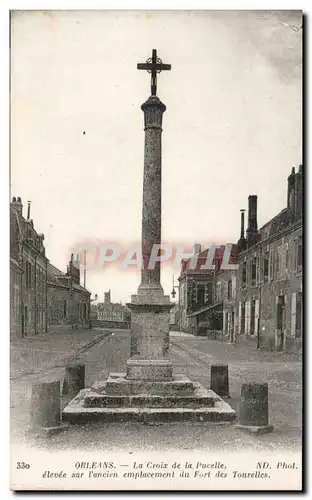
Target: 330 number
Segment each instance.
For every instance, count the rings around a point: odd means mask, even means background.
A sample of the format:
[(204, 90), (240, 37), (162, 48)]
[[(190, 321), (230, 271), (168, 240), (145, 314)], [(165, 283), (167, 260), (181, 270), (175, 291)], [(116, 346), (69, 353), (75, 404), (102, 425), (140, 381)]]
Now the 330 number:
[(30, 464), (23, 462), (17, 462), (17, 464), (16, 468), (19, 469), (28, 469), (30, 468)]

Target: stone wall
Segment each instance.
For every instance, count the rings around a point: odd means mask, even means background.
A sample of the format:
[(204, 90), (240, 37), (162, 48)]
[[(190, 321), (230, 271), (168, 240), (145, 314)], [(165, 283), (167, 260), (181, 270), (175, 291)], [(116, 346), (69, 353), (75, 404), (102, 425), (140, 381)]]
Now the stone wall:
[(71, 291), (69, 288), (48, 284), (48, 331), (64, 328), (65, 329), (90, 328), (90, 303), (89, 294), (80, 292), (76, 290)]
[(103, 321), (91, 318), (91, 324), (92, 328), (101, 328), (106, 329), (104, 328), (121, 329), (130, 329), (131, 327), (131, 321), (126, 322), (122, 321)]

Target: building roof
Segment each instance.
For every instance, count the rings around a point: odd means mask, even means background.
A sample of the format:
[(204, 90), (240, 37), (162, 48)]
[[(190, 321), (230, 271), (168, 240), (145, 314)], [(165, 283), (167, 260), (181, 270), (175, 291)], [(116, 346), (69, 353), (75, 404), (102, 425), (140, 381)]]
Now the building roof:
[(70, 286), (70, 282), (71, 280), (73, 289), (86, 293), (90, 294), (90, 292), (82, 286), (73, 280), (72, 281), (71, 277), (66, 274), (65, 273), (54, 266), (49, 262), (48, 261), (47, 270), (48, 281), (52, 284), (57, 286), (69, 288)]
[(286, 207), (274, 217), (262, 226), (259, 231), (259, 241), (264, 240), (276, 233), (290, 226), (294, 221), (293, 217), (293, 213), (291, 209)]
[(15, 201), (10, 204), (10, 251), (11, 254), (14, 253), (13, 257), (17, 258), (18, 245), (25, 244), (29, 245), (36, 252), (46, 259), (45, 254), (45, 248), (43, 244), (44, 236), (43, 234), (37, 232), (34, 227), (33, 220), (31, 219), (25, 219), (22, 213), (22, 208), (18, 209), (22, 206), (21, 201), (18, 205)]
[(49, 262), (48, 261), (47, 270), (47, 278), (49, 282), (57, 286), (59, 286), (69, 288), (69, 277), (67, 276), (60, 270), (54, 266)]
[[(182, 260), (182, 266), (180, 278), (185, 275), (200, 275), (213, 276), (214, 272), (220, 270), (223, 258), (224, 253), (226, 246), (224, 245), (219, 245), (221, 246), (215, 249), (214, 257), (212, 262), (216, 269), (201, 269), (201, 266), (204, 266), (206, 262), (209, 249), (206, 249), (197, 254), (198, 256), (195, 268), (194, 269), (190, 269), (192, 258)], [(236, 245), (232, 243), (229, 264), (237, 264), (236, 253)]]

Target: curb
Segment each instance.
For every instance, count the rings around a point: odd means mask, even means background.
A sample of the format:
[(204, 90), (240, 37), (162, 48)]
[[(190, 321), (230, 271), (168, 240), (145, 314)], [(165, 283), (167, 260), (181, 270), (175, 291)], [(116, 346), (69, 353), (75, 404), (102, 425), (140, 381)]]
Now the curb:
[(64, 363), (69, 362), (81, 355), (81, 354), (110, 336), (112, 332), (106, 332), (99, 335), (92, 340), (88, 341), (77, 349), (71, 356), (62, 358), (60, 360), (57, 364), (48, 365), (43, 368), (39, 368), (34, 370), (26, 370), (13, 377), (10, 377), (10, 381), (14, 381), (19, 379), (25, 376), (40, 374), (44, 371), (49, 370), (55, 368), (59, 368), (63, 367)]
[(98, 343), (99, 343), (103, 340), (108, 338), (111, 334), (113, 332), (106, 332), (99, 335), (90, 341), (85, 344), (82, 345), (70, 358), (70, 359), (75, 358), (82, 354), (82, 353), (86, 351)]

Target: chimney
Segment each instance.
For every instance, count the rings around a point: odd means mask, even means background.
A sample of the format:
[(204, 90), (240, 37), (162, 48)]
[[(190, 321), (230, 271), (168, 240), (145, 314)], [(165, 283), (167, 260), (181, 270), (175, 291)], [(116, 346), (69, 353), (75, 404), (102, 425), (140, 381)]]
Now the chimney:
[(74, 258), (74, 254), (71, 254), (71, 258), (67, 270), (68, 268), (68, 270), (67, 274), (72, 277), (72, 278), (76, 283), (80, 284), (80, 266), (79, 257), (78, 255), (75, 261)]
[(247, 244), (245, 236), (245, 209), (242, 209), (240, 210), (241, 214), (241, 227), (240, 238), (237, 243), (237, 253), (238, 253), (246, 249)]
[(28, 203), (27, 212), (27, 218), (29, 221), (30, 217), (30, 211), (31, 201), (26, 202)]
[(11, 205), (21, 216), (22, 214), (23, 207), (22, 202), (20, 197), (13, 197), (12, 200)]
[(298, 171), (295, 175), (295, 197), (294, 210), (295, 220), (302, 218), (303, 206), (303, 167), (301, 164), (298, 169)]
[(248, 246), (252, 246), (256, 243), (257, 239), (258, 230), (257, 221), (257, 195), (250, 195), (248, 198), (248, 227), (246, 232), (247, 234), (247, 240)]
[(244, 228), (244, 223), (245, 209), (242, 209), (240, 210), (241, 214), (241, 232), (240, 237), (241, 239), (244, 238), (245, 234), (244, 236), (245, 231)]
[(293, 208), (294, 203), (295, 187), (295, 168), (293, 167), (291, 171), (291, 173), (288, 178), (287, 200), (287, 207), (289, 208)]
[(201, 251), (201, 244), (196, 243), (196, 244), (193, 245), (193, 255), (198, 255)]

